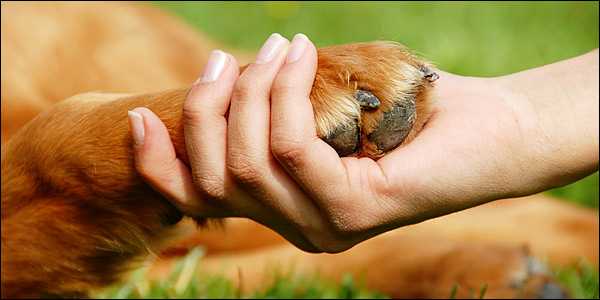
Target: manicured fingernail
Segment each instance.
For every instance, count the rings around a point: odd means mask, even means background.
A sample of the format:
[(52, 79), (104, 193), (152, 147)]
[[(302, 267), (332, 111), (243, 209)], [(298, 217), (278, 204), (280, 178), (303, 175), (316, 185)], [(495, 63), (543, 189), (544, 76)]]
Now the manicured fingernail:
[(260, 50), (256, 58), (256, 64), (262, 64), (270, 62), (283, 48), (286, 41), (287, 40), (280, 35), (281, 34), (275, 33), (268, 38)]
[(145, 130), (144, 127), (143, 117), (140, 113), (133, 111), (128, 111), (128, 115), (130, 126), (132, 131), (132, 135), (134, 142), (135, 145), (138, 146), (143, 145), (144, 141)]
[(216, 81), (220, 76), (224, 69), (228, 58), (226, 53), (220, 50), (213, 50), (210, 55), (203, 74), (194, 84), (201, 83), (207, 83)]
[(303, 54), (304, 53), (307, 46), (309, 40), (306, 36), (306, 35), (300, 33), (295, 35), (292, 41), (291, 46), (286, 59), (286, 63), (292, 63), (298, 60)]

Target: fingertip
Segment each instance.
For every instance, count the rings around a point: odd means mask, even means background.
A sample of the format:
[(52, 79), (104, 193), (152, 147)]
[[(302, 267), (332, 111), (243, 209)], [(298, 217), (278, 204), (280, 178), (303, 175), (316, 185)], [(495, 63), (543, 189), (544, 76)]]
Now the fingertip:
[(212, 50), (209, 56), (208, 60), (204, 68), (201, 76), (194, 82), (193, 86), (197, 86), (203, 84), (210, 84), (218, 80), (225, 69), (228, 67), (229, 59), (228, 55), (223, 50)]
[(237, 76), (238, 74), (239, 76), (239, 64), (236, 58), (232, 55), (228, 53), (227, 54), (228, 58), (230, 63), (228, 67), (230, 70), (231, 68), (232, 73)]
[(129, 111), (135, 114), (142, 116), (145, 132), (145, 140), (152, 138), (156, 134), (157, 130), (163, 131), (162, 130), (166, 131), (166, 127), (157, 115), (149, 109), (145, 107), (137, 107)]
[(209, 56), (209, 58), (201, 74), (192, 85), (192, 90), (200, 89), (204, 86), (210, 86), (225, 80), (230, 80), (231, 74), (236, 75), (239, 73), (238, 63), (234, 56), (222, 50), (213, 50)]
[(163, 141), (167, 138), (169, 138), (169, 135), (165, 125), (156, 114), (155, 114), (149, 109), (145, 107), (137, 107), (127, 112), (132, 133), (132, 135), (136, 149), (142, 150), (148, 147), (152, 147), (156, 139)]
[[(144, 163), (149, 160), (170, 160), (175, 155), (171, 140), (167, 128), (158, 116), (149, 109), (145, 107), (136, 107), (127, 113), (130, 115), (141, 117), (143, 129), (143, 143), (139, 144), (136, 140), (135, 154), (141, 163)], [(134, 141), (136, 138), (136, 133), (133, 131)]]
[(129, 112), (133, 112), (144, 116), (148, 116), (150, 117), (155, 116), (153, 112), (149, 109), (145, 107), (137, 107), (133, 109)]
[(318, 55), (318, 53), (316, 45), (307, 37), (309, 45), (309, 49), (312, 53), (312, 54), (315, 59), (315, 62)]
[[(230, 95), (234, 85), (239, 75), (239, 67), (236, 58), (230, 54), (219, 50), (219, 53), (224, 53), (225, 61), (222, 66), (221, 63), (209, 61), (206, 66), (203, 75), (197, 79), (191, 87), (184, 103), (184, 114), (199, 114), (205, 111), (215, 111), (219, 114), (224, 114), (229, 106)], [(221, 58), (213, 58), (217, 60)]]
[(316, 132), (313, 108), (310, 100), (310, 96), (317, 69), (317, 53), (313, 43), (303, 34), (296, 34), (291, 44), (286, 63), (275, 79), (271, 92), (271, 139), (292, 138), (297, 141), (316, 137)]
[(145, 129), (143, 117), (139, 112), (133, 111), (128, 111), (128, 119), (135, 148), (140, 148), (144, 143), (145, 133)]
[(306, 35), (299, 33), (293, 37), (286, 59), (285, 64), (275, 80), (275, 85), (281, 84), (284, 86), (294, 87), (295, 92), (301, 92), (305, 95), (309, 95), (312, 88), (313, 82), (316, 75), (317, 65), (317, 51), (315, 46)]
[(292, 40), (290, 50), (286, 58), (286, 64), (290, 64), (295, 62), (304, 57), (308, 53), (309, 55), (316, 52), (316, 47), (312, 42), (305, 34), (301, 33), (297, 33)]

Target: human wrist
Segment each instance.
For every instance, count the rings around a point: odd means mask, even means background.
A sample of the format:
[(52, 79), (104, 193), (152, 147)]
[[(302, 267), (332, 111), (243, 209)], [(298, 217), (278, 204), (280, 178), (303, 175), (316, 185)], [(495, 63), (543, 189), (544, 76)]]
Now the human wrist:
[[(507, 198), (526, 194), (531, 185), (522, 183), (525, 176), (529, 176), (527, 162), (532, 161), (526, 158), (531, 156), (527, 140), (520, 131), (534, 131), (535, 122), (526, 123), (520, 119), (528, 120), (527, 106), (520, 97), (504, 84), (503, 78), (483, 78), (462, 76), (441, 72), (441, 78), (435, 90), (435, 106), (432, 126), (462, 128), (458, 131), (444, 132), (437, 142), (451, 147), (442, 147), (448, 153), (444, 162), (436, 168), (437, 176), (419, 176), (417, 187), (410, 186), (419, 190), (413, 194), (424, 195), (423, 198), (436, 198), (442, 191), (447, 199), (460, 209), (493, 200)], [(406, 171), (411, 174), (431, 174), (416, 166), (416, 171)], [(403, 163), (403, 168), (408, 169), (407, 165)], [(437, 125), (438, 119), (442, 125)], [(439, 173), (442, 168), (445, 172)]]
[(540, 133), (540, 125), (535, 107), (530, 100), (529, 95), (516, 88), (512, 77), (494, 77), (490, 78), (477, 78), (472, 81), (488, 101), (496, 102), (490, 105), (496, 108), (496, 114), (488, 117), (495, 119), (498, 132), (495, 137), (497, 145), (489, 159), (491, 165), (497, 165), (493, 182), (486, 182), (491, 185), (500, 185), (490, 193), (489, 199), (501, 199), (528, 195), (545, 189), (545, 180), (539, 176), (548, 173), (541, 170), (544, 165), (543, 153), (548, 151), (547, 144)]
[(572, 59), (534, 69), (497, 78), (494, 83), (504, 91), (504, 99), (514, 110), (522, 141), (521, 164), (527, 169), (521, 176), (522, 186), (519, 191), (515, 191), (517, 195), (526, 195), (570, 183), (594, 172), (598, 167), (598, 94), (597, 87), (598, 73), (597, 50), (595, 59), (588, 54)]

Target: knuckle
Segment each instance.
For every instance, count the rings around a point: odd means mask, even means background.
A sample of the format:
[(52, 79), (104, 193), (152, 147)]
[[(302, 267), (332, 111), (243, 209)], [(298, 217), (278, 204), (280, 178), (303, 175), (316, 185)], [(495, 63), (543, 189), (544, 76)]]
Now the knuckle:
[(246, 99), (252, 96), (255, 92), (255, 84), (246, 76), (241, 76), (237, 81), (235, 85), (233, 90), (233, 94), (232, 94), (234, 99), (242, 99), (240, 100)]
[(188, 101), (186, 101), (183, 106), (182, 118), (182, 122), (185, 124), (201, 124), (204, 117), (204, 112), (205, 114), (206, 110), (202, 109), (195, 104), (195, 103)]
[(197, 191), (204, 197), (208, 199), (217, 200), (221, 200), (225, 199), (225, 188), (224, 180), (218, 176), (214, 175), (205, 174), (201, 174), (193, 173), (193, 181)]
[(256, 167), (251, 163), (253, 160), (245, 155), (241, 154), (231, 155), (227, 162), (227, 169), (235, 180), (239, 183), (252, 185), (260, 181), (261, 177), (257, 167)]
[(266, 164), (262, 162), (261, 156), (258, 152), (252, 149), (252, 147), (242, 147), (238, 146), (229, 149), (226, 161), (226, 167), (228, 172), (236, 182), (249, 187), (257, 187), (264, 177), (261, 165), (262, 166)]
[(280, 162), (291, 167), (298, 168), (302, 166), (302, 162), (304, 159), (304, 153), (305, 149), (303, 145), (297, 142), (289, 141), (279, 140), (277, 141), (273, 141), (271, 145), (272, 149), (272, 153), (275, 158)]
[(289, 81), (284, 79), (285, 78), (278, 78), (273, 84), (271, 88), (271, 94), (275, 96), (276, 97), (285, 97), (290, 94), (291, 94), (294, 89), (294, 85), (290, 82)]

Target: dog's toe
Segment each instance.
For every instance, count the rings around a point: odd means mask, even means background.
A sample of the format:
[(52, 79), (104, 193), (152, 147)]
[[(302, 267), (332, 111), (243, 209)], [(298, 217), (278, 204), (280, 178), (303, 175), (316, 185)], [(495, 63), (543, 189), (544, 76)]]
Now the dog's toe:
[(363, 143), (372, 143), (371, 148), (375, 148), (377, 152), (386, 152), (391, 150), (403, 142), (410, 132), (414, 123), (416, 115), (416, 108), (414, 100), (411, 99), (397, 103), (387, 112), (383, 112), (383, 116), (376, 129), (367, 135), (367, 140)]
[(427, 81), (432, 82), (437, 81), (435, 80), (439, 79), (439, 75), (428, 67), (423, 65), (423, 66), (420, 67), (420, 70), (423, 74), (423, 76)]
[(336, 128), (327, 136), (322, 139), (335, 149), (337, 153), (341, 156), (346, 156), (350, 155), (354, 153), (359, 149), (360, 139), (360, 130), (358, 120), (354, 120), (356, 121), (353, 123), (341, 125)]

